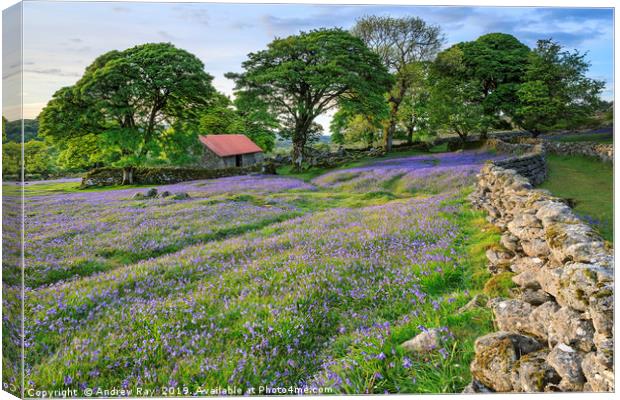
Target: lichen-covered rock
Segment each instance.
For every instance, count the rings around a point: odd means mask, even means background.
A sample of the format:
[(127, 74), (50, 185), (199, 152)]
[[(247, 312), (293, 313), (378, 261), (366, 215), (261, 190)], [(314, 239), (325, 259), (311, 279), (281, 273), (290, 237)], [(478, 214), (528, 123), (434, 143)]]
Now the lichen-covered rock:
[(405, 350), (411, 352), (422, 353), (426, 353), (436, 349), (440, 346), (442, 338), (441, 330), (437, 328), (432, 328), (428, 330), (423, 332), (422, 332), (413, 338), (401, 344), (401, 347)]
[(531, 334), (532, 334), (542, 341), (547, 342), (548, 336), (549, 322), (556, 313), (561, 307), (556, 303), (552, 301), (549, 301), (535, 308), (529, 316), (528, 327)]
[(575, 223), (579, 222), (569, 206), (559, 201), (555, 202), (550, 201), (538, 209), (536, 216), (542, 222), (543, 226), (546, 226), (555, 223)]
[(582, 354), (571, 347), (559, 342), (551, 351), (547, 357), (548, 364), (562, 377), (562, 381), (560, 384), (560, 388), (565, 391), (581, 391), (586, 380), (581, 367), (582, 360)]
[(158, 192), (156, 188), (151, 188), (145, 193), (145, 197), (150, 198), (156, 197)]
[(590, 301), (590, 296), (599, 291), (600, 286), (613, 279), (609, 270), (600, 267), (596, 265), (577, 263), (567, 263), (563, 268), (561, 277), (562, 285), (556, 295), (559, 303), (573, 308), (580, 311), (587, 311)]
[(524, 288), (526, 289), (520, 289), (516, 291), (515, 297), (520, 300), (524, 302), (528, 303), (534, 306), (537, 306), (552, 300), (554, 299), (551, 296), (542, 290), (538, 289)]
[(187, 199), (190, 197), (188, 193), (182, 192), (178, 192), (169, 197), (174, 200), (182, 200)]
[(488, 249), (486, 252), (486, 256), (489, 261), (489, 269), (492, 273), (496, 273), (509, 270), (510, 269), (512, 256), (510, 253), (504, 251), (500, 251), (492, 249)]
[(511, 373), (511, 382), (514, 391), (523, 392), (540, 392), (545, 391), (549, 387), (560, 383), (561, 378), (555, 370), (548, 364), (546, 360), (549, 350), (543, 349), (525, 355), (518, 360)]
[(483, 393), (493, 393), (493, 390), (487, 387), (480, 382), (474, 379), (463, 389), (462, 393), (468, 394)]
[(542, 268), (537, 272), (537, 279), (543, 290), (553, 296), (557, 298), (559, 294), (560, 290), (562, 286), (562, 268), (553, 268), (549, 262)]
[(549, 323), (548, 338), (550, 346), (554, 346), (559, 343), (565, 344), (585, 352), (593, 350), (594, 346), (593, 339), (594, 333), (594, 329), (591, 321), (585, 318), (584, 314), (576, 311), (568, 307), (563, 307), (552, 316)]
[(528, 303), (515, 299), (499, 301), (492, 307), (498, 327), (502, 331), (525, 332), (529, 332), (529, 317), (533, 310), (533, 307)]
[(474, 346), (475, 350), (475, 356), (471, 366), (471, 371), (474, 378), (492, 390), (502, 392), (507, 392), (512, 390), (511, 372), (516, 362), (524, 355), (541, 349), (542, 345), (531, 337), (509, 332), (501, 331), (486, 335), (477, 339)]
[(522, 257), (513, 261), (511, 268), (512, 271), (518, 274), (527, 271), (533, 271), (535, 272), (539, 270), (545, 265), (545, 261), (543, 259), (536, 257)]
[(530, 238), (532, 239), (526, 240), (522, 240), (521, 245), (524, 253), (531, 257), (546, 257), (550, 254), (550, 250), (546, 242), (542, 239), (535, 237)]
[[(587, 381), (587, 386), (591, 391), (598, 392), (609, 392), (614, 391), (614, 375), (612, 370), (605, 368), (605, 366), (597, 360), (595, 353), (589, 353), (584, 356), (582, 363), (582, 369)], [(586, 388), (584, 385), (584, 391)]]
[(537, 271), (533, 269), (529, 269), (524, 271), (512, 277), (512, 281), (519, 286), (526, 289), (532, 289), (536, 290), (542, 288), (537, 278)]
[(510, 232), (504, 232), (506, 233), (502, 234), (500, 242), (504, 248), (514, 253), (516, 253), (521, 250), (521, 247), (519, 243), (519, 239), (515, 236), (509, 233)]
[(588, 310), (594, 327), (597, 333), (608, 337), (613, 337), (614, 319), (614, 308), (613, 285), (606, 285), (590, 296), (589, 301), (589, 308)]

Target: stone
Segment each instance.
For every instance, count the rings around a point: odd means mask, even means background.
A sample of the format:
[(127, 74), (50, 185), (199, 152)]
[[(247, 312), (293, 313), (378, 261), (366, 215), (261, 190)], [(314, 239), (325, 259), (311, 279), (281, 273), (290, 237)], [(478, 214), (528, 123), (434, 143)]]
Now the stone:
[(522, 240), (521, 245), (524, 253), (531, 257), (547, 257), (550, 253), (550, 249), (545, 241), (536, 237), (532, 237), (531, 239), (527, 240)]
[(613, 337), (601, 337), (595, 333), (594, 340), (595, 344), (597, 348), (596, 354), (596, 358), (599, 363), (607, 368), (613, 368), (614, 362), (614, 341)]
[(594, 329), (591, 321), (584, 318), (584, 314), (567, 307), (563, 307), (555, 313), (549, 322), (548, 339), (550, 346), (554, 346), (559, 343), (563, 343), (582, 351), (587, 352), (593, 350), (594, 346), (593, 339), (594, 333)]
[(523, 257), (519, 258), (516, 258), (513, 262), (511, 266), (512, 271), (518, 274), (527, 271), (537, 271), (545, 265), (545, 261), (543, 259), (536, 257)]
[(564, 203), (557, 201), (548, 201), (538, 209), (536, 216), (542, 223), (545, 228), (549, 225), (557, 222), (566, 223), (578, 223), (579, 221), (572, 211), (570, 207)]
[(162, 191), (164, 192), (160, 192), (157, 196), (159, 198), (164, 198), (168, 197), (172, 195), (172, 193), (168, 191)]
[[(608, 369), (597, 360), (595, 353), (588, 353), (583, 358), (582, 365), (582, 369), (586, 379), (589, 390), (596, 392), (609, 392), (614, 391), (614, 375), (612, 370)], [(587, 388), (584, 385), (584, 390)]]
[(551, 264), (547, 264), (537, 272), (537, 279), (543, 290), (553, 296), (557, 298), (559, 295), (560, 290), (562, 286), (562, 268), (553, 268)]
[(485, 307), (485, 306), (488, 301), (488, 296), (487, 296), (483, 294), (476, 294), (469, 302), (459, 309), (459, 312), (463, 312), (473, 310), (473, 309)]
[(591, 295), (596, 292), (599, 281), (608, 281), (607, 270), (595, 265), (578, 263), (569, 263), (564, 266), (561, 277), (562, 285), (556, 295), (560, 304), (569, 306), (580, 311), (586, 311), (589, 305)]
[(547, 358), (548, 364), (562, 377), (561, 388), (564, 390), (579, 391), (583, 389), (583, 385), (585, 382), (585, 377), (582, 370), (581, 364), (583, 360), (581, 353), (577, 351), (573, 348), (562, 343), (559, 343), (551, 350)]
[(537, 307), (533, 310), (529, 317), (528, 325), (529, 331), (532, 334), (542, 341), (547, 342), (548, 338), (548, 334), (549, 322), (551, 319), (561, 307), (555, 301), (549, 301)]
[(487, 259), (488, 259), (490, 264), (489, 269), (491, 272), (496, 273), (509, 270), (510, 268), (512, 256), (509, 253), (492, 249), (488, 249), (486, 252)]
[(136, 200), (141, 200), (145, 198), (143, 194), (138, 192), (139, 193), (135, 193), (131, 198), (131, 199)]
[(475, 355), (471, 365), (471, 370), (473, 378), (494, 391), (503, 392), (511, 391), (513, 387), (511, 379), (511, 372), (516, 362), (524, 355), (541, 349), (542, 345), (531, 337), (504, 331), (499, 331), (481, 337), (477, 339), (474, 345)]
[(498, 302), (492, 307), (498, 328), (503, 331), (511, 331), (524, 333), (528, 333), (529, 320), (529, 316), (532, 312), (533, 308), (530, 304), (517, 299), (511, 299)]
[(510, 232), (505, 232), (501, 237), (500, 244), (508, 250), (514, 253), (516, 253), (521, 250), (521, 247), (519, 243), (519, 239), (515, 236), (509, 233)]
[(176, 192), (178, 193), (174, 193), (170, 198), (174, 200), (180, 200), (187, 199), (190, 197), (188, 193), (182, 192)]
[(480, 382), (474, 379), (472, 379), (472, 381), (463, 389), (462, 393), (470, 394), (479, 393), (493, 393), (493, 390), (487, 387)]
[(557, 372), (547, 363), (546, 359), (549, 352), (546, 348), (525, 355), (518, 360), (511, 373), (511, 382), (514, 391), (523, 392), (540, 392), (545, 391), (550, 386), (560, 384), (561, 378)]
[(150, 198), (156, 197), (158, 192), (156, 188), (151, 188), (146, 192), (145, 197)]
[(541, 286), (537, 279), (537, 272), (533, 269), (528, 269), (530, 270), (525, 270), (518, 274), (512, 277), (512, 281), (519, 286), (526, 289), (532, 289), (536, 290), (541, 288)]
[(517, 291), (516, 297), (522, 301), (530, 304), (534, 306), (537, 306), (554, 299), (551, 296), (542, 290), (538, 289), (525, 288)]
[(423, 332), (422, 332), (413, 338), (401, 344), (401, 347), (405, 350), (410, 352), (421, 353), (427, 353), (439, 347), (440, 347), (442, 337), (441, 332), (438, 328), (432, 328), (428, 330)]

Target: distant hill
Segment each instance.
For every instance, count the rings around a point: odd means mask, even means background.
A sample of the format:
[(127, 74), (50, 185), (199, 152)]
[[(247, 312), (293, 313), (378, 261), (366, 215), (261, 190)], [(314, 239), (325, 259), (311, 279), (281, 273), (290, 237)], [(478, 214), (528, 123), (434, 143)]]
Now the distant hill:
[[(6, 124), (6, 131), (7, 141), (20, 142), (21, 140), (21, 120), (16, 120), (12, 121), (8, 121)], [(38, 120), (34, 119), (24, 119), (24, 141), (28, 141), (34, 139), (38, 139)]]

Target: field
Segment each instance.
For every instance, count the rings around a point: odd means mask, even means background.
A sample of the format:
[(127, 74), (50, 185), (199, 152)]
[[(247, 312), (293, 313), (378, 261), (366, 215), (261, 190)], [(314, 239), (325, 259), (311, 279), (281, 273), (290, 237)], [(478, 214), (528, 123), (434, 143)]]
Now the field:
[(603, 237), (613, 243), (613, 164), (601, 162), (587, 157), (572, 156), (546, 155), (549, 172), (549, 178), (540, 186), (550, 191), (555, 195), (572, 200), (575, 212), (593, 226), (597, 228)]
[[(284, 176), (247, 176), (163, 186), (158, 189), (190, 193), (188, 200), (133, 200), (131, 195), (145, 188), (116, 189), (84, 192), (70, 189), (71, 183), (57, 183), (42, 190), (28, 187), (26, 201), (26, 389), (134, 388), (138, 386), (162, 394), (204, 394), (204, 389), (230, 385), (245, 389), (262, 386), (315, 389), (331, 393), (385, 393), (458, 392), (468, 383), (473, 339), (493, 328), (489, 311), (482, 308), (459, 311), (474, 295), (482, 292), (487, 280), (484, 251), (498, 242), (498, 232), (486, 224), (482, 215), (469, 209), (464, 197), (482, 163), (493, 155), (468, 151), (389, 158), (327, 173), (306, 181)], [(399, 344), (430, 328), (442, 328), (443, 338), (440, 346), (427, 354), (408, 354)], [(508, 285), (497, 282), (486, 287), (487, 294), (500, 295)]]

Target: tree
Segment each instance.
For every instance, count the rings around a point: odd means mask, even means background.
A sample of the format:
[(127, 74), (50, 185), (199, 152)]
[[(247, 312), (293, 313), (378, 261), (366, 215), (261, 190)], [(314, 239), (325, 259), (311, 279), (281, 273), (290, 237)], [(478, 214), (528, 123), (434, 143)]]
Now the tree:
[(520, 121), (520, 126), (536, 136), (543, 132), (556, 128), (573, 128), (577, 127), (593, 115), (599, 106), (600, 99), (599, 95), (605, 83), (584, 76), (590, 66), (585, 59), (586, 54), (576, 51), (572, 52), (563, 50), (561, 45), (549, 39), (537, 41), (537, 46), (530, 55), (525, 74), (525, 81), (518, 90), (519, 107), (516, 111)]
[(413, 143), (414, 133), (420, 136), (424, 135), (428, 136), (434, 133), (430, 123), (430, 111), (429, 104), (430, 98), (429, 63), (424, 62), (412, 63), (407, 67), (410, 75), (413, 77), (412, 83), (405, 93), (397, 114), (399, 123), (405, 131), (408, 143)]
[(444, 39), (438, 26), (430, 25), (420, 18), (414, 17), (398, 18), (378, 16), (368, 16), (357, 20), (356, 24), (352, 30), (353, 34), (363, 40), (369, 48), (379, 55), (384, 65), (395, 76), (395, 82), (388, 94), (388, 102), (390, 110), (388, 121), (384, 129), (384, 146), (386, 151), (391, 151), (393, 138), (398, 120), (398, 113), (400, 105), (407, 91), (415, 81), (415, 75), (412, 75), (409, 66), (417, 62), (433, 60)]
[(455, 46), (439, 54), (432, 67), (431, 77), (432, 87), (429, 100), (430, 123), (435, 129), (444, 128), (456, 133), (464, 144), (468, 135), (473, 132), (482, 130), (488, 123), (488, 116), (485, 115), (483, 106), (479, 100), (479, 90), (478, 82), (474, 79), (467, 79), (466, 66), (463, 60), (463, 52), (460, 47)]
[(314, 122), (316, 117), (339, 105), (354, 104), (370, 113), (383, 102), (383, 94), (392, 84), (391, 77), (377, 55), (371, 52), (361, 40), (340, 29), (321, 29), (302, 33), (282, 39), (277, 39), (270, 43), (267, 49), (248, 55), (248, 59), (242, 65), (246, 72), (239, 74), (226, 74), (236, 82), (236, 94), (259, 104), (279, 123), (281, 134), (291, 139), (293, 146), (293, 161), (297, 169), (301, 169), (304, 149), (312, 133), (316, 133), (317, 126)]
[[(40, 114), (40, 135), (49, 139), (63, 151), (70, 145), (79, 147), (80, 139), (87, 137), (94, 141), (100, 157), (108, 163), (123, 168), (123, 184), (133, 183), (133, 168), (150, 162), (155, 163), (162, 160), (163, 145), (175, 145), (166, 139), (170, 127), (183, 125), (191, 127), (186, 133), (195, 137), (200, 113), (207, 106), (214, 92), (211, 82), (213, 77), (204, 71), (204, 65), (197, 57), (168, 43), (149, 43), (121, 51), (110, 51), (97, 58), (86, 70), (83, 76), (75, 85), (59, 89)], [(188, 141), (177, 141), (184, 146)]]

